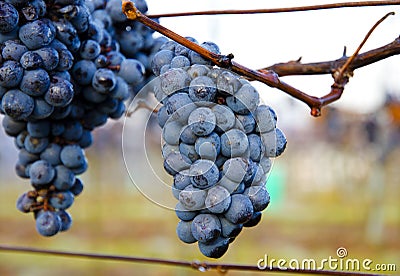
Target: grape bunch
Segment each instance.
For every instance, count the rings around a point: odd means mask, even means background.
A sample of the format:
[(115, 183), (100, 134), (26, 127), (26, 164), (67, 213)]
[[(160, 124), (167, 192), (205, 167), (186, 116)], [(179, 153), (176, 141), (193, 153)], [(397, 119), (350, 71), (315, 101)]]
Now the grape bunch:
[[(282, 131), (276, 127), (277, 117), (272, 108), (260, 103), (259, 94), (250, 82), (229, 71), (213, 66), (196, 53), (170, 40), (160, 47), (160, 51), (153, 57), (152, 68), (157, 77), (151, 84), (156, 98), (162, 104), (157, 113), (158, 122), (162, 130), (163, 145), (162, 150), (165, 171), (173, 177), (172, 193), (178, 201), (175, 208), (176, 214), (180, 220), (176, 230), (178, 238), (185, 243), (198, 243), (199, 250), (207, 257), (218, 258), (222, 256), (244, 227), (252, 227), (260, 223), (262, 212), (269, 204), (270, 197), (265, 185), (268, 173), (271, 167), (271, 159), (282, 154), (286, 146), (286, 139)], [(219, 47), (210, 41), (200, 45), (214, 53), (219, 53)]]
[[(122, 11), (122, 0), (108, 0), (104, 10), (101, 10), (101, 18), (107, 18), (107, 26), (112, 26), (112, 30), (108, 31), (113, 34), (114, 39), (118, 41), (120, 53), (124, 55), (125, 57), (135, 59), (141, 62), (145, 69), (144, 77), (141, 82), (135, 85), (132, 90), (131, 97), (133, 98), (142, 87), (154, 77), (151, 67), (151, 61), (155, 53), (157, 53), (161, 45), (166, 42), (167, 38), (161, 36), (156, 38), (153, 35), (154, 31), (139, 22), (128, 20), (124, 13)], [(144, 0), (135, 0), (135, 5), (140, 11), (142, 13), (147, 13), (148, 7)]]
[[(121, 117), (125, 110), (125, 101), (144, 79), (145, 67), (138, 59), (125, 57), (120, 51), (120, 46), (116, 38), (115, 13), (110, 12), (110, 4), (114, 5), (116, 1), (96, 0), (0, 0), (0, 113), (5, 115), (2, 122), (4, 130), (9, 136), (14, 137), (15, 144), (19, 151), (15, 169), (18, 176), (29, 179), (33, 189), (21, 195), (17, 201), (17, 208), (24, 213), (33, 212), (36, 222), (36, 229), (42, 236), (52, 236), (71, 227), (72, 218), (66, 210), (73, 204), (74, 200), (83, 190), (83, 184), (79, 177), (88, 167), (85, 151), (92, 143), (92, 130), (105, 124), (108, 118), (116, 119)], [(126, 38), (144, 34), (135, 29)], [(147, 9), (145, 1), (138, 1), (143, 9)], [(146, 49), (151, 47), (150, 38)]]

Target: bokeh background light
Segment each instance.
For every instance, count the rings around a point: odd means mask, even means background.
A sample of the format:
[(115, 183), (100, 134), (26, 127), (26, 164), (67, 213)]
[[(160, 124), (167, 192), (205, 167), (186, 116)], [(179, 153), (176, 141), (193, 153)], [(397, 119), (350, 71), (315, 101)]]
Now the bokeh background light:
[[(400, 56), (395, 56), (356, 71), (340, 100), (324, 110), (321, 118), (310, 117), (308, 106), (291, 98), (282, 92), (259, 83), (254, 84), (266, 102), (278, 112), (278, 126), (287, 134), (288, 144), (285, 154), (275, 160), (267, 186), (271, 194), (271, 204), (264, 213), (261, 223), (257, 227), (244, 230), (219, 262), (254, 264), (266, 254), (272, 258), (298, 259), (311, 258), (318, 260), (336, 255), (336, 248), (346, 247), (350, 258), (370, 259), (377, 264), (395, 263), (400, 271), (400, 172)], [(177, 219), (174, 213), (147, 200), (135, 187), (128, 176), (122, 156), (121, 140), (123, 120), (111, 122), (95, 132), (95, 143), (87, 152), (90, 168), (83, 176), (85, 190), (76, 200), (71, 210), (74, 221), (72, 229), (53, 238), (43, 238), (35, 232), (33, 218), (16, 210), (15, 201), (29, 186), (28, 182), (17, 177), (14, 172), (17, 154), (12, 140), (0, 130), (0, 244), (27, 246), (50, 249), (188, 260), (198, 259), (213, 262), (200, 254), (196, 245), (185, 245), (178, 240), (175, 233)], [(254, 69), (301, 58), (303, 63), (339, 59), (346, 45), (348, 55), (352, 54), (374, 23), (388, 12), (400, 10), (397, 6), (380, 7), (350, 8), (307, 12), (249, 15), (198, 16), (160, 19), (162, 24), (182, 35), (195, 37), (199, 42), (212, 41), (219, 44), (222, 54), (234, 53), (236, 61)], [(190, 269), (143, 264), (85, 260), (0, 252), (0, 275), (196, 275), (200, 273)], [(150, 13), (227, 9), (246, 9), (321, 4), (331, 1), (237, 1), (183, 1), (173, 0), (165, 1), (147, 0)], [(142, 167), (144, 156), (138, 154), (138, 149), (144, 141), (142, 136), (147, 110), (139, 110), (132, 120), (126, 119), (130, 130), (141, 135), (133, 135), (125, 152), (145, 182), (151, 172)], [(396, 39), (400, 32), (400, 12), (379, 25), (361, 52), (382, 46)], [(321, 96), (328, 92), (332, 83), (332, 76), (285, 76), (284, 81), (312, 95)], [(146, 139), (152, 160), (154, 167), (167, 182), (172, 180), (162, 170), (160, 147), (160, 130), (154, 125), (149, 127)], [(229, 275), (245, 275), (230, 271)]]

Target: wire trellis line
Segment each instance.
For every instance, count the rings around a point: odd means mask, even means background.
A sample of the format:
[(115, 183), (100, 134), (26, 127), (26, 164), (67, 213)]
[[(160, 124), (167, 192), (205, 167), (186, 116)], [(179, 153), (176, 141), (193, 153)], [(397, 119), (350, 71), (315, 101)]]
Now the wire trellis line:
[(205, 272), (209, 270), (216, 270), (222, 273), (226, 273), (230, 270), (241, 271), (275, 272), (280, 272), (298, 274), (334, 275), (346, 276), (359, 275), (380, 275), (378, 274), (369, 274), (357, 272), (336, 271), (328, 270), (296, 269), (291, 268), (267, 267), (264, 269), (259, 269), (257, 265), (230, 264), (226, 263), (213, 263), (198, 261), (199, 260), (189, 261), (176, 260), (157, 258), (153, 258), (107, 254), (95, 253), (73, 252), (68, 251), (54, 250), (26, 247), (16, 246), (0, 245), (0, 252), (17, 253), (44, 255), (73, 258), (78, 258), (109, 261), (116, 261), (136, 263), (145, 263), (190, 268)]
[(381, 6), (400, 5), (400, 1), (396, 0), (382, 1), (384, 0), (379, 0), (377, 1), (368, 1), (350, 2), (334, 3), (317, 5), (303, 6), (280, 8), (252, 9), (248, 10), (222, 10), (200, 11), (196, 11), (180, 12), (172, 13), (150, 14), (146, 15), (150, 18), (171, 17), (176, 17), (204, 15), (239, 15), (252, 14), (279, 13), (296, 12), (313, 11), (330, 9), (345, 8), (372, 7)]

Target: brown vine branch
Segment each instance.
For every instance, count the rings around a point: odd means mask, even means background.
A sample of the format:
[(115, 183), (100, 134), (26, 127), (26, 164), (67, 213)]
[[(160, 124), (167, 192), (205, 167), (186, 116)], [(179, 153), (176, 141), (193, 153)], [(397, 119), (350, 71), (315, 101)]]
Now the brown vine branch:
[[(346, 63), (347, 57), (342, 57), (336, 60), (320, 62), (308, 63), (301, 63), (300, 59), (295, 61), (291, 61), (283, 63), (278, 63), (258, 70), (260, 71), (266, 70), (269, 71), (273, 71), (280, 76), (301, 75), (331, 74)], [(358, 55), (354, 58), (353, 62), (349, 65), (348, 70), (354, 70), (371, 64), (389, 57), (400, 54), (400, 38), (396, 38), (393, 42), (383, 46)]]
[[(346, 77), (336, 78), (330, 92), (324, 96), (319, 98), (314, 96), (309, 95), (290, 85), (280, 80), (279, 75), (271, 70), (252, 70), (232, 60), (233, 54), (225, 55), (216, 54), (205, 49), (199, 45), (183, 37), (159, 24), (140, 12), (131, 1), (123, 1), (122, 5), (122, 9), (129, 20), (136, 20), (171, 39), (194, 51), (203, 57), (211, 61), (219, 67), (228, 69), (246, 78), (259, 81), (271, 87), (276, 88), (305, 103), (311, 108), (311, 116), (320, 116), (322, 107), (339, 99), (343, 92), (344, 88), (348, 81), (348, 77), (353, 73), (346, 69)], [(387, 15), (372, 27), (371, 34), (374, 28), (387, 17)], [(353, 63), (351, 61), (347, 64), (345, 69)], [(359, 51), (357, 51), (352, 59), (356, 57)], [(338, 73), (340, 77), (342, 74)]]
[(240, 75), (262, 82), (272, 87), (275, 87), (304, 102), (311, 107), (315, 104), (318, 98), (309, 95), (283, 82), (281, 82), (277, 75), (273, 72), (261, 72), (253, 70), (232, 61), (233, 55), (227, 55), (227, 56), (216, 54), (205, 49), (199, 45), (175, 33), (161, 25), (155, 22), (143, 14), (136, 8), (132, 2), (128, 1), (124, 1), (122, 4), (123, 11), (129, 20), (137, 20), (143, 24), (173, 40), (194, 51), (201, 55), (203, 57), (211, 61), (220, 67), (229, 69)]
[(99, 260), (131, 262), (175, 266), (191, 268), (202, 271), (213, 270), (226, 272), (230, 270), (242, 271), (269, 272), (279, 272), (297, 274), (337, 275), (342, 276), (365, 275), (378, 275), (376, 274), (371, 274), (352, 272), (340, 271), (324, 270), (302, 269), (271, 267), (267, 266), (264, 270), (259, 269), (257, 265), (244, 265), (221, 263), (213, 263), (194, 261), (182, 261), (166, 259), (140, 257), (126, 256), (105, 254), (93, 253), (83, 253), (55, 250), (49, 250), (25, 247), (0, 245), (0, 251), (12, 253), (24, 253), (57, 256), (61, 257), (78, 258), (95, 259)]
[(301, 11), (310, 11), (341, 8), (356, 7), (386, 6), (387, 5), (400, 5), (400, 1), (395, 1), (371, 1), (349, 2), (337, 3), (317, 5), (303, 6), (296, 7), (278, 8), (262, 9), (240, 10), (222, 10), (204, 11), (186, 12), (146, 15), (150, 18), (171, 17), (193, 16), (196, 15), (228, 15), (249, 14), (272, 13), (298, 12)]

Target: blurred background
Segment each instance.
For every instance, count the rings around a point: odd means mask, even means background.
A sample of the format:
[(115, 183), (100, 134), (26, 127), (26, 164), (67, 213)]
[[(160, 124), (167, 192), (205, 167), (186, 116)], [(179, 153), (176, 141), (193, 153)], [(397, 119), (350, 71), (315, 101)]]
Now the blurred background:
[[(271, 258), (297, 259), (312, 258), (318, 260), (336, 256), (337, 247), (346, 247), (349, 258), (370, 259), (376, 264), (396, 264), (400, 270), (400, 169), (400, 57), (396, 56), (358, 70), (347, 86), (342, 99), (323, 110), (323, 115), (318, 118), (311, 117), (307, 106), (274, 89), (255, 83), (265, 102), (273, 107), (278, 115), (278, 126), (287, 135), (288, 145), (284, 154), (275, 160), (266, 186), (271, 194), (271, 202), (258, 226), (244, 230), (219, 262), (254, 265), (266, 254)], [(51, 238), (44, 238), (35, 233), (33, 217), (16, 211), (15, 202), (19, 195), (30, 188), (29, 182), (18, 178), (13, 171), (17, 156), (12, 140), (0, 130), (0, 244), (72, 251), (215, 262), (200, 255), (196, 245), (186, 245), (179, 241), (175, 233), (177, 219), (174, 212), (155, 204), (142, 195), (131, 181), (124, 163), (121, 142), (124, 120), (110, 122), (95, 132), (95, 144), (86, 151), (90, 169), (81, 177), (86, 187), (70, 210), (74, 220), (71, 230)], [(206, 16), (161, 19), (161, 23), (182, 35), (194, 36), (200, 42), (214, 40), (220, 47), (223, 54), (234, 53), (237, 62), (254, 69), (301, 58), (303, 63), (341, 58), (345, 45), (350, 56), (372, 25), (387, 12), (399, 10), (395, 6), (345, 9), (283, 14)], [(0, 252), (0, 275), (189, 275), (201, 273), (188, 268), (170, 267), (155, 265), (79, 259)], [(124, 154), (129, 160), (128, 168), (141, 172), (134, 177), (144, 184), (154, 172), (143, 168), (146, 158), (152, 160), (153, 170), (167, 182), (173, 183), (162, 170), (160, 147), (160, 129), (148, 126), (147, 135), (143, 137), (145, 111), (141, 110), (132, 118), (127, 120), (131, 134), (124, 141)], [(147, 0), (150, 13), (220, 9), (244, 9), (293, 6), (299, 5), (298, 1), (278, 1), (267, 4), (263, 1), (230, 1), (228, 8), (225, 1), (163, 1)], [(312, 95), (321, 96), (329, 91), (332, 80), (330, 76), (283, 77), (283, 80)], [(400, 17), (396, 14), (381, 24), (361, 52), (382, 46), (394, 40), (399, 34)], [(139, 153), (145, 137), (148, 150), (147, 157)], [(317, 4), (315, 1), (301, 1), (301, 5)], [(170, 200), (174, 200), (172, 194), (165, 194)], [(246, 274), (230, 271), (230, 275)], [(317, 1), (321, 5), (329, 1)]]

